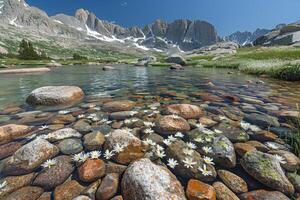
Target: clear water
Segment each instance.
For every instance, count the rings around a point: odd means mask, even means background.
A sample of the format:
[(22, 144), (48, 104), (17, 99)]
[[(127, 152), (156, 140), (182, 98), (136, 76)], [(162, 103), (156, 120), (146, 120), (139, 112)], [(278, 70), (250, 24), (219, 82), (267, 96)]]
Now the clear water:
[[(75, 85), (81, 87), (87, 96), (108, 96), (125, 98), (135, 94), (146, 93), (143, 95), (159, 95), (165, 92), (175, 92), (178, 94), (188, 95), (193, 92), (206, 92), (220, 95), (223, 93), (229, 93), (239, 95), (253, 96), (265, 102), (277, 103), (278, 102), (286, 104), (290, 107), (294, 107), (296, 103), (300, 103), (300, 83), (292, 83), (270, 79), (264, 79), (265, 84), (255, 84), (259, 80), (257, 77), (248, 75), (235, 71), (223, 69), (188, 68), (182, 71), (171, 71), (167, 68), (151, 67), (147, 68), (118, 65), (115, 70), (107, 71), (102, 71), (102, 66), (71, 66), (55, 68), (50, 72), (34, 74), (20, 74), (0, 75), (0, 83), (1, 87), (0, 94), (0, 110), (12, 104), (25, 105), (25, 101), (28, 94), (33, 90), (41, 86), (56, 85)], [(207, 82), (211, 82), (217, 87), (208, 87)], [(250, 79), (253, 83), (247, 83)], [(234, 72), (231, 74), (227, 73), (230, 71)], [(243, 86), (248, 84), (248, 87)]]

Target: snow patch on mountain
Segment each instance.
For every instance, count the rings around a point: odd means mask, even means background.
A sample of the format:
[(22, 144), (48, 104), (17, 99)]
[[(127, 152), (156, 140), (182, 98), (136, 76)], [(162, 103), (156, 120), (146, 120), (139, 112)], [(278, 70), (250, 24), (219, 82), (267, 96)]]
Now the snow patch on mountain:
[(58, 20), (52, 20), (55, 22), (60, 24), (64, 24), (60, 21)]
[(16, 24), (16, 22), (15, 22), (17, 19), (17, 17), (11, 20), (9, 20), (9, 24), (16, 27), (22, 28), (23, 26)]
[(137, 43), (132, 43), (138, 48), (146, 51), (150, 50), (150, 49), (144, 46), (140, 45)]
[(85, 24), (87, 35), (96, 39), (107, 42), (116, 42), (116, 41), (121, 43), (125, 43), (124, 40), (118, 39), (114, 36), (110, 37), (112, 38), (103, 35), (99, 33), (96, 31), (92, 30), (86, 25)]

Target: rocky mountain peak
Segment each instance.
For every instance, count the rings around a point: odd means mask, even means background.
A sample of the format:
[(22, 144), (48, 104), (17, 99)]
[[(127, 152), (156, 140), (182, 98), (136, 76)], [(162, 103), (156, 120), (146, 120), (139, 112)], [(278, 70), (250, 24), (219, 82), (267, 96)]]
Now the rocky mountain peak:
[(82, 8), (80, 9), (78, 9), (75, 13), (75, 18), (76, 18), (83, 23), (86, 23), (87, 20), (89, 15), (89, 11)]

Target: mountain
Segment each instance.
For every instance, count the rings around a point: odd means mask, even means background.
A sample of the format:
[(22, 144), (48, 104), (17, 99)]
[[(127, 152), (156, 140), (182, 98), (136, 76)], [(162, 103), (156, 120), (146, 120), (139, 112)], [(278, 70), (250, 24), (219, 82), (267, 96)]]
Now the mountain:
[(256, 45), (272, 46), (277, 45), (300, 45), (300, 21), (286, 25), (284, 24), (277, 25), (275, 29), (274, 29), (270, 32), (256, 39), (253, 43)]
[(246, 31), (242, 32), (238, 31), (230, 35), (225, 37), (226, 42), (227, 41), (230, 41), (235, 42), (243, 46), (244, 45), (251, 43), (252, 43), (258, 38), (270, 32), (271, 32), (271, 30), (265, 29), (257, 29), (253, 32)]
[[(16, 42), (25, 36), (31, 39), (46, 40), (49, 42), (55, 40), (61, 45), (66, 46), (82, 45), (103, 46), (126, 51), (129, 49), (134, 49), (138, 51), (168, 51), (175, 48), (179, 51), (182, 50), (186, 51), (195, 49), (218, 42), (217, 32), (213, 25), (207, 22), (198, 20), (193, 21), (181, 19), (168, 23), (162, 20), (156, 20), (153, 24), (147, 25), (143, 28), (136, 27), (126, 28), (98, 18), (95, 14), (84, 9), (78, 9), (73, 17), (63, 14), (58, 14), (54, 16), (48, 16), (46, 12), (37, 8), (29, 6), (24, 0), (0, 0), (0, 46), (7, 46), (7, 41), (13, 37)], [(10, 34), (4, 34), (8, 29)]]

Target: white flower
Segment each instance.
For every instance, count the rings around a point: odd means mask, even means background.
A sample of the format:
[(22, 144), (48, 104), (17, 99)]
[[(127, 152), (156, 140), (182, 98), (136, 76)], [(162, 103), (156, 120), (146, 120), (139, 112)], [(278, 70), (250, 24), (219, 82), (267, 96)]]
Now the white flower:
[(276, 144), (268, 142), (264, 143), (270, 148), (274, 150), (280, 149), (279, 148)]
[(107, 149), (104, 154), (105, 159), (109, 160), (109, 159), (115, 155), (113, 152), (114, 151), (110, 151)]
[(82, 152), (81, 153), (75, 154), (72, 159), (74, 160), (72, 161), (79, 162), (85, 162), (86, 160), (89, 156), (89, 154), (86, 154)]
[(163, 143), (168, 146), (172, 144), (172, 142), (170, 140), (166, 139), (165, 140), (164, 138)]
[(94, 107), (94, 110), (99, 111), (102, 109), (99, 107)]
[(94, 117), (93, 116), (92, 121), (96, 122), (100, 120), (98, 117)]
[(91, 159), (98, 159), (101, 155), (101, 151), (93, 151), (89, 153)]
[(274, 156), (277, 161), (282, 164), (286, 164), (287, 163), (284, 157), (283, 157), (279, 155), (275, 154)]
[(151, 110), (157, 110), (158, 108), (154, 106), (150, 107)]
[(204, 163), (203, 168), (199, 167), (198, 170), (202, 172), (201, 173), (205, 176), (212, 176), (212, 172), (211, 171), (207, 169), (206, 165)]
[(158, 145), (156, 145), (156, 149), (160, 151), (163, 151), (164, 149), (162, 146)]
[(152, 114), (159, 114), (161, 112), (157, 110), (156, 110), (152, 112), (154, 113)]
[(144, 125), (147, 127), (154, 127), (155, 125), (155, 123), (151, 122), (144, 122)]
[(208, 142), (212, 142), (212, 138), (210, 137), (205, 137), (205, 141)]
[(193, 165), (197, 164), (197, 162), (195, 162), (194, 163), (193, 158), (184, 158), (186, 159), (181, 162), (183, 162), (185, 167), (189, 169), (189, 168), (193, 168)]
[(126, 124), (130, 124), (132, 121), (129, 119), (125, 119), (127, 120), (124, 120), (125, 125)]
[(7, 186), (7, 182), (5, 181), (1, 183), (0, 186), (0, 190), (2, 190)]
[(211, 153), (212, 152), (212, 148), (210, 147), (205, 146), (201, 149), (206, 153)]
[(192, 156), (194, 151), (194, 150), (186, 148), (185, 149), (184, 147), (183, 152), (185, 155)]
[(150, 111), (149, 110), (145, 110), (142, 112), (146, 113)]
[(204, 142), (204, 140), (200, 137), (198, 137), (194, 139), (194, 141), (200, 143)]
[(79, 119), (81, 119), (85, 117), (85, 115), (81, 114), (76, 117)]
[(205, 156), (204, 155), (203, 159), (206, 164), (214, 165), (213, 159), (209, 157)]
[(177, 132), (175, 135), (175, 137), (182, 138), (185, 136), (180, 132)]
[(214, 132), (210, 130), (205, 128), (205, 129), (202, 130), (203, 133), (209, 135), (213, 135), (214, 133)]
[(258, 126), (254, 125), (250, 125), (250, 127), (249, 127), (251, 131), (256, 132), (261, 131), (261, 130)]
[(147, 138), (147, 139), (143, 141), (144, 143), (151, 146), (155, 146), (157, 144), (155, 142), (150, 139)]
[(57, 161), (53, 159), (50, 159), (48, 160), (41, 165), (43, 168), (50, 168), (56, 165)]
[(98, 114), (94, 113), (87, 116), (88, 119), (92, 119), (98, 116), (96, 115)]
[(168, 164), (167, 164), (170, 168), (174, 169), (178, 164), (177, 160), (175, 160), (172, 158), (170, 159), (168, 159)]
[(214, 132), (218, 134), (222, 134), (223, 132), (217, 129), (215, 129)]
[(145, 135), (146, 134), (151, 134), (155, 132), (150, 128), (148, 128), (144, 130)]
[(169, 137), (168, 135), (168, 140), (172, 142), (174, 142), (178, 139), (176, 138), (171, 135)]
[(174, 114), (170, 116), (174, 119), (181, 119), (181, 117), (177, 115)]
[(135, 115), (139, 113), (136, 111), (131, 111), (130, 114), (130, 116), (134, 116)]
[(38, 129), (41, 130), (45, 130), (49, 128), (49, 126), (47, 125), (43, 125)]
[(106, 119), (103, 119), (99, 122), (104, 123), (105, 123), (109, 120)]
[(166, 156), (164, 151), (160, 149), (156, 149), (155, 153), (157, 157), (162, 158)]
[(205, 129), (205, 126), (200, 123), (199, 124), (195, 124), (196, 127), (201, 131)]
[(70, 111), (68, 110), (62, 110), (57, 113), (63, 115), (70, 113)]
[(119, 153), (123, 151), (124, 151), (125, 145), (121, 145), (117, 143), (115, 146), (113, 151), (117, 153)]
[(192, 149), (196, 149), (197, 148), (195, 144), (190, 142), (185, 143), (187, 144), (188, 148)]

